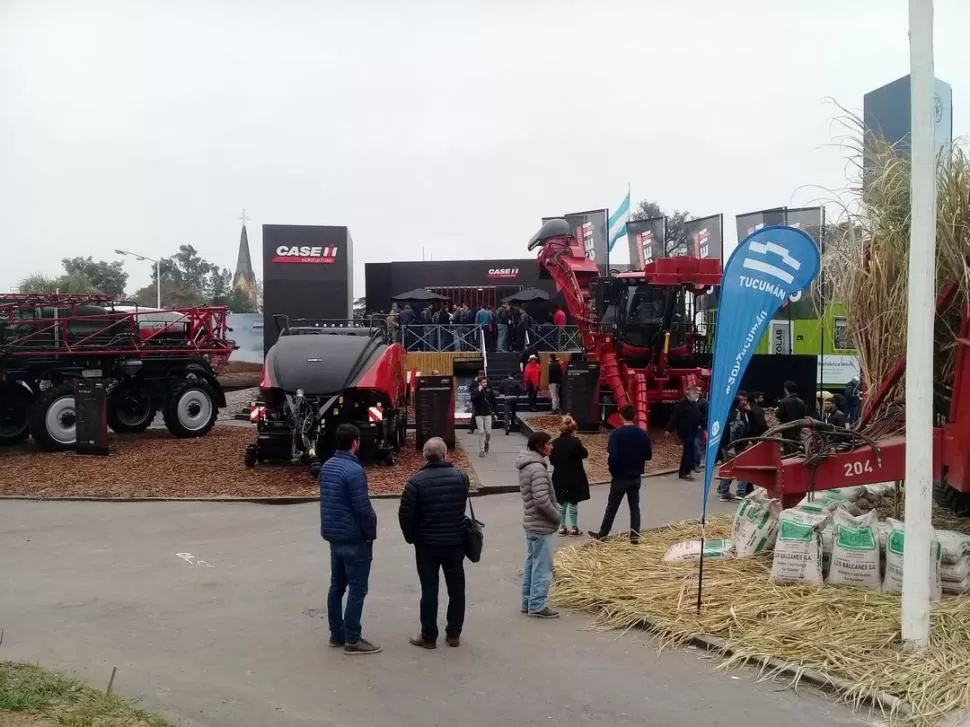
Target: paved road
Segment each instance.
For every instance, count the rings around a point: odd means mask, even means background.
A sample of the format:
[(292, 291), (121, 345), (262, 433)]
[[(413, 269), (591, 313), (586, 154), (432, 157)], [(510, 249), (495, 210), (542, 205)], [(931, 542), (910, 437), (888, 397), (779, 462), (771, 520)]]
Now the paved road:
[[(485, 561), (468, 569), (469, 610), (462, 648), (425, 652), (409, 645), (406, 638), (417, 630), (418, 587), (411, 554), (396, 528), (396, 501), (377, 501), (380, 529), (364, 623), (366, 635), (386, 648), (379, 656), (350, 658), (328, 648), (325, 616), (326, 548), (319, 538), (316, 505), (270, 506), (240, 504), (3, 502), (0, 508), (0, 624), (6, 631), (0, 659), (25, 660), (72, 672), (103, 687), (114, 664), (119, 666), (116, 689), (189, 725), (248, 727), (283, 725), (422, 727), (429, 725), (639, 725), (690, 727), (784, 724), (788, 727), (861, 724), (842, 707), (804, 689), (797, 695), (777, 684), (755, 684), (752, 672), (720, 674), (695, 650), (659, 653), (645, 633), (595, 633), (584, 630), (588, 617), (572, 613), (557, 621), (537, 621), (518, 614), (522, 540), (518, 494), (477, 498), (476, 513), (488, 525)], [(696, 512), (696, 495), (675, 480), (656, 478), (646, 484), (645, 528)], [(581, 509), (581, 525), (592, 526), (601, 514), (606, 492), (601, 486)]]

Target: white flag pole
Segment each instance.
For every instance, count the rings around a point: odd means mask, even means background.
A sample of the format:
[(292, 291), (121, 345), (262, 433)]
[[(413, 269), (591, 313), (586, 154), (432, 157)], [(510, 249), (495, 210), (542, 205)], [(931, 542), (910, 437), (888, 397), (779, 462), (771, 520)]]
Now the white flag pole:
[(905, 396), (906, 402), (905, 527), (901, 623), (904, 647), (912, 652), (929, 644), (930, 628), (929, 620), (932, 516), (932, 467), (933, 387), (933, 345), (935, 314), (936, 194), (936, 164), (934, 128), (933, 0), (909, 0), (909, 21), (911, 76), (911, 221), (909, 263)]

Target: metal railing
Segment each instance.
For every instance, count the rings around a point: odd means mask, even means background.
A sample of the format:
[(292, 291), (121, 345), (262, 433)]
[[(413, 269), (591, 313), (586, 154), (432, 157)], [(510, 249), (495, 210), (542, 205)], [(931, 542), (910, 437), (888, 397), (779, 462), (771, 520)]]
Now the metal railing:
[[(500, 343), (505, 343), (505, 350), (523, 350), (523, 346), (515, 347), (514, 342), (517, 336), (500, 336), (495, 332), (489, 333), (484, 327), (471, 324), (452, 324), (446, 325), (423, 324), (409, 326), (390, 332), (390, 340), (402, 343), (408, 352), (474, 352), (482, 350), (495, 351)], [(528, 329), (525, 344), (541, 351), (555, 352), (576, 351), (581, 349), (579, 333), (575, 326), (556, 326), (549, 324), (541, 324)]]

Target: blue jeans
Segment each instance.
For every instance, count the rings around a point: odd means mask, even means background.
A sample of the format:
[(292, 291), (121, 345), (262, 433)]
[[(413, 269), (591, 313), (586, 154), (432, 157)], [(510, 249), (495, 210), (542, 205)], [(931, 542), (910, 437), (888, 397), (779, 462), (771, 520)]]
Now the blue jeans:
[(509, 330), (507, 325), (502, 324), (498, 324), (498, 337), (497, 348), (500, 352), (508, 350), (508, 334)]
[(702, 440), (702, 432), (699, 430), (695, 438), (695, 468), (700, 466), (703, 456), (704, 448)]
[(547, 599), (553, 573), (553, 535), (540, 535), (527, 532), (526, 537), (527, 549), (523, 576), (522, 605), (528, 612), (533, 613), (541, 611), (547, 607)]
[[(749, 483), (738, 480), (736, 487), (737, 497), (744, 497), (752, 492), (753, 486)], [(723, 495), (730, 494), (730, 489), (731, 479), (721, 479), (718, 484), (717, 491), (719, 495)]]
[[(331, 638), (350, 644), (358, 642), (361, 637), (361, 619), (364, 601), (368, 588), (368, 582), (372, 561), (372, 542), (361, 542), (359, 543), (331, 543), (331, 581), (328, 597), (328, 616)], [(349, 588), (346, 609), (342, 610), (343, 595)]]
[(697, 438), (693, 435), (686, 438), (682, 437), (683, 450), (679, 470), (679, 476), (684, 477), (692, 474), (693, 470), (699, 464), (699, 455), (697, 449)]

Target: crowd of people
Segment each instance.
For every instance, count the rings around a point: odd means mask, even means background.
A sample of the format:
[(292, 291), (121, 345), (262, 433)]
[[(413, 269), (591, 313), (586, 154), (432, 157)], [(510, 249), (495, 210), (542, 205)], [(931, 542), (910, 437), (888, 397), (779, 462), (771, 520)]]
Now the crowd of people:
[[(468, 475), (448, 461), (445, 441), (435, 436), (423, 445), (424, 465), (407, 480), (399, 503), (398, 518), (403, 540), (413, 546), (421, 594), (418, 606), (420, 630), (408, 639), (413, 646), (435, 650), (439, 639), (438, 600), (439, 579), (443, 574), (448, 600), (445, 618), (445, 643), (450, 647), (460, 646), (465, 616), (465, 560), (468, 556), (468, 517), (470, 486)], [(366, 472), (357, 457), (361, 434), (353, 424), (344, 423), (335, 432), (336, 453), (320, 469), (321, 536), (329, 543), (331, 574), (327, 603), (330, 646), (350, 655), (377, 654), (383, 649), (364, 637), (361, 623), (377, 534), (377, 516), (368, 494)], [(553, 535), (579, 536), (578, 506), (591, 496), (584, 462), (590, 453), (576, 434), (576, 422), (568, 415), (562, 418), (558, 438), (541, 431), (531, 434), (515, 462), (522, 503), (525, 556), (521, 589), (521, 613), (540, 619), (554, 619), (560, 616), (547, 602), (553, 574)], [(600, 529), (588, 531), (590, 537), (601, 540), (607, 538), (624, 497), (630, 508), (630, 542), (640, 542), (640, 482), (652, 453), (649, 435), (634, 424), (634, 408), (627, 406), (620, 411), (624, 423), (611, 433), (608, 444), (608, 464), (612, 479), (608, 501)]]
[[(424, 465), (407, 480), (399, 503), (398, 518), (403, 540), (414, 547), (416, 568), (421, 592), (418, 609), (420, 630), (408, 640), (424, 650), (438, 648), (438, 581), (443, 573), (448, 597), (445, 621), (445, 644), (459, 647), (465, 618), (465, 559), (470, 556), (469, 541), (469, 476), (448, 461), (445, 441), (435, 436), (423, 444)], [(361, 433), (352, 423), (339, 425), (335, 434), (336, 453), (323, 466), (320, 473), (321, 535), (330, 545), (331, 577), (328, 599), (329, 644), (349, 655), (377, 654), (382, 648), (363, 637), (361, 621), (377, 534), (377, 516), (369, 497), (366, 473), (357, 457)], [(553, 535), (579, 536), (579, 504), (590, 499), (590, 486), (584, 463), (590, 453), (576, 433), (577, 423), (568, 415), (562, 417), (556, 439), (541, 430), (532, 434), (515, 462), (522, 502), (525, 557), (521, 590), (521, 613), (539, 619), (556, 619), (560, 614), (549, 606), (548, 595), (553, 573)], [(651, 436), (636, 424), (634, 407), (627, 405), (618, 410), (623, 423), (612, 431), (606, 444), (611, 481), (606, 508), (599, 528), (586, 533), (596, 541), (608, 538), (624, 498), (630, 510), (629, 543), (640, 543), (640, 488), (645, 469), (652, 456)], [(683, 447), (679, 476), (690, 481), (701, 465), (701, 453), (708, 410), (698, 388), (692, 386), (671, 414), (666, 434), (679, 436)], [(763, 393), (740, 391), (733, 402), (717, 459), (739, 453), (768, 430)], [(483, 375), (475, 383), (478, 393), (473, 399), (481, 434), (481, 456), (488, 452), (493, 414), (487, 379)], [(794, 382), (787, 381), (774, 413), (781, 424), (798, 422), (810, 413)], [(820, 391), (818, 417), (830, 426), (845, 427), (853, 423), (834, 394)], [(859, 394), (859, 381), (854, 379), (843, 394), (846, 408), (855, 413), (853, 398)], [(717, 488), (721, 500), (731, 500), (730, 480), (721, 480)], [(737, 496), (744, 497), (752, 488), (749, 483), (737, 482)], [(530, 355), (522, 372), (537, 359)]]
[(561, 308), (555, 307), (549, 317), (536, 318), (522, 306), (506, 303), (497, 306), (483, 303), (476, 310), (464, 303), (451, 305), (428, 303), (416, 306), (406, 302), (400, 307), (394, 302), (389, 313), (378, 313), (375, 319), (386, 327), (389, 340), (404, 344), (408, 350), (473, 350), (483, 343), (489, 352), (506, 351), (525, 351), (531, 339), (564, 327), (567, 323), (565, 312)]

